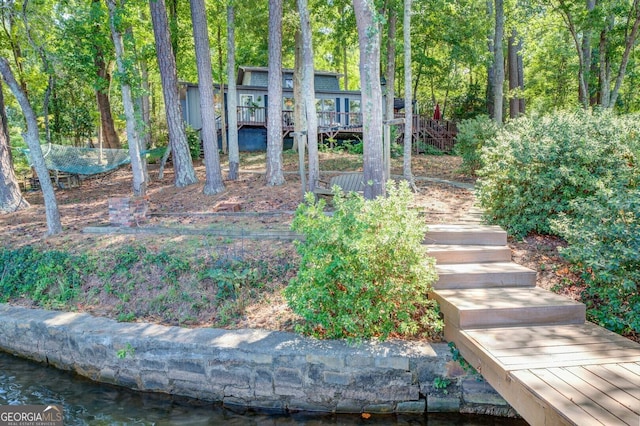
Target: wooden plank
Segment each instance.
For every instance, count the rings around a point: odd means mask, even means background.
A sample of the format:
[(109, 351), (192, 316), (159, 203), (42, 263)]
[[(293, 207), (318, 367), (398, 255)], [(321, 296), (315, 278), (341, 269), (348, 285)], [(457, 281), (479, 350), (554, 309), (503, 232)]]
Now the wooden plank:
[(640, 361), (635, 363), (631, 363), (620, 365), (624, 368), (630, 371), (639, 376), (640, 376)]
[[(565, 423), (583, 426), (596, 425), (604, 425), (606, 424), (594, 417), (567, 397), (566, 394), (556, 388), (548, 377), (544, 377), (529, 370), (522, 370), (511, 374), (512, 376), (520, 385), (529, 390), (532, 396), (545, 402), (553, 406), (558, 415), (567, 422)], [(544, 423), (534, 423), (535, 425), (544, 424), (553, 425), (553, 422), (546, 422), (546, 417)]]
[[(554, 385), (568, 390), (567, 396), (596, 418), (600, 420), (605, 420), (607, 424), (624, 424), (636, 426), (634, 423), (638, 418), (637, 414), (617, 399), (625, 392), (615, 392), (616, 388), (607, 383), (601, 388), (602, 383), (596, 383), (587, 381), (583, 375), (586, 371), (580, 367), (573, 369), (573, 372), (565, 368), (544, 369), (549, 373), (559, 379)], [(589, 378), (593, 380), (592, 374)]]
[(543, 354), (539, 355), (508, 357), (500, 357), (498, 358), (507, 370), (519, 369), (544, 368), (582, 365), (587, 364), (603, 364), (632, 362), (640, 357), (640, 350), (630, 354), (622, 353), (618, 353), (610, 349), (608, 350), (590, 353), (573, 353), (557, 354), (552, 357)]
[(474, 346), (473, 341), (468, 339), (464, 332), (454, 328), (449, 325), (445, 325), (445, 338), (450, 341), (455, 341), (458, 349), (467, 362), (477, 369), (492, 387), (528, 422), (533, 425), (554, 425), (565, 424), (570, 425), (571, 423), (558, 414), (550, 404), (531, 394), (531, 392), (519, 383), (510, 378), (510, 374), (505, 372), (500, 366), (499, 362), (488, 353)]
[(605, 364), (603, 365), (593, 365), (585, 366), (588, 370), (603, 377), (606, 376), (608, 380), (613, 380), (614, 384), (617, 384), (625, 388), (627, 392), (639, 401), (638, 406), (640, 410), (640, 376), (636, 375), (622, 366), (628, 364)]
[(602, 343), (607, 342), (614, 344), (630, 342), (630, 340), (589, 322), (582, 324), (576, 324), (560, 326), (529, 326), (494, 328), (490, 329), (466, 330), (467, 333), (484, 346), (494, 349), (502, 349), (528, 347), (545, 346), (552, 342), (559, 345), (566, 345), (577, 343), (601, 341)]
[[(604, 342), (598, 341), (587, 343), (559, 345), (551, 341), (546, 345), (540, 345), (533, 347), (527, 347), (503, 349), (497, 349), (491, 348), (493, 354), (497, 357), (512, 357), (516, 356), (525, 357), (535, 355), (570, 354), (579, 354), (592, 353), (611, 352), (612, 347), (610, 342)], [(630, 341), (615, 346), (615, 350), (621, 350), (632, 349), (640, 355), (640, 349), (635, 342)]]
[(626, 408), (629, 414), (640, 420), (640, 399), (632, 395), (633, 390), (640, 390), (640, 383), (636, 384), (626, 381), (605, 369), (597, 369), (601, 366), (582, 366), (578, 367), (568, 367), (563, 369), (584, 381), (586, 385), (585, 388), (592, 387), (599, 390), (604, 395), (602, 399), (610, 398)]

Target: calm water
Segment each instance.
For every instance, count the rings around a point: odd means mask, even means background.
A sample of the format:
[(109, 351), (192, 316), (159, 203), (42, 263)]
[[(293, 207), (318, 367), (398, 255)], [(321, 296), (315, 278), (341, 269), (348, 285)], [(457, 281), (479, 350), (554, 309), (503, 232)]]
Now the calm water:
[(478, 416), (469, 417), (456, 415), (400, 416), (374, 416), (366, 421), (358, 416), (322, 416), (296, 415), (282, 416), (251, 412), (240, 413), (211, 404), (199, 404), (194, 400), (177, 399), (166, 396), (140, 393), (105, 385), (97, 384), (75, 375), (14, 357), (0, 351), (0, 405), (57, 404), (64, 406), (65, 425), (238, 425), (304, 425), (311, 426), (327, 424), (342, 425), (469, 425), (527, 425), (522, 422), (513, 420)]

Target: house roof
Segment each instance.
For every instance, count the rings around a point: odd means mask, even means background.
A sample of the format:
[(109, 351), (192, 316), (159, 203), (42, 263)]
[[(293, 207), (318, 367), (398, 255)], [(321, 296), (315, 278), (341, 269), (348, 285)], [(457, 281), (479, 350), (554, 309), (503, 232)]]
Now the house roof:
[[(268, 73), (268, 67), (261, 67), (243, 66), (238, 67), (238, 72), (236, 82), (239, 86), (243, 83), (244, 75), (247, 72), (263, 72)], [(317, 76), (329, 76), (339, 78), (343, 76), (343, 74), (329, 71), (319, 71), (317, 70), (313, 73)], [(283, 74), (294, 74), (294, 69), (283, 68), (282, 71)]]

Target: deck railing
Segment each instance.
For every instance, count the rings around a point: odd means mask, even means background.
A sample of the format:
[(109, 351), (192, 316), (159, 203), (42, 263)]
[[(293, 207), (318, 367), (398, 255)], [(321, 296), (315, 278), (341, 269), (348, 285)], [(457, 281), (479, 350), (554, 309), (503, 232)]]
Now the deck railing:
[[(328, 127), (361, 126), (362, 122), (362, 115), (359, 113), (351, 113), (328, 111), (317, 112), (318, 127)], [(267, 116), (266, 108), (262, 107), (249, 107), (239, 106), (237, 109), (237, 117), (238, 125), (245, 126), (243, 125), (266, 126)], [(294, 113), (290, 110), (284, 110), (282, 116), (284, 128), (293, 128), (294, 124)]]
[[(436, 120), (427, 116), (413, 115), (413, 136), (416, 152), (423, 152), (425, 144), (434, 146), (443, 151), (448, 152), (452, 150), (457, 130), (455, 123), (447, 120)], [(317, 111), (319, 132), (333, 137), (340, 132), (360, 132), (362, 125), (362, 114), (357, 112)], [(267, 126), (267, 109), (263, 107), (255, 107), (239, 106), (237, 110), (238, 126)], [(294, 113), (290, 110), (284, 110), (282, 114), (282, 123), (284, 131), (291, 131), (294, 127)], [(400, 124), (397, 134), (401, 135), (404, 131), (404, 124)], [(396, 114), (394, 118), (403, 118), (405, 114)]]

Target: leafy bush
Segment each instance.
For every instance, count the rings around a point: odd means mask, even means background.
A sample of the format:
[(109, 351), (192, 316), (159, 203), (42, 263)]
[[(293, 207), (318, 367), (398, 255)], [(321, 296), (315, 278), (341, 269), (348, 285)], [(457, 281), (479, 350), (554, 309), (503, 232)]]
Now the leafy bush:
[(201, 143), (200, 132), (196, 130), (189, 126), (186, 126), (186, 132), (187, 140), (191, 157), (194, 161), (201, 157)]
[(321, 338), (341, 338), (356, 339), (376, 337), (383, 339), (394, 333), (409, 336), (434, 334), (440, 330), (441, 324), (435, 302), (427, 299), (427, 293), (436, 278), (434, 260), (428, 257), (422, 243), (427, 228), (416, 212), (408, 208), (413, 196), (406, 181), (397, 186), (388, 184), (388, 198), (380, 197), (372, 201), (366, 201), (359, 195), (352, 193), (346, 196), (336, 187), (334, 201), (335, 211), (332, 217), (324, 215), (325, 200), (315, 201), (310, 193), (298, 208), (291, 228), (303, 234), (305, 239), (296, 245), (302, 259), (297, 275), (283, 292), (291, 308), (305, 320), (299, 331)]
[(482, 158), (483, 168), (479, 171), (478, 198), (485, 211), (485, 218), (506, 228), (511, 233), (521, 237), (531, 232), (552, 233), (550, 222), (562, 213), (569, 216), (580, 215), (572, 201), (593, 196), (602, 189), (615, 187), (624, 188), (634, 184), (640, 133), (640, 121), (629, 117), (619, 118), (607, 113), (559, 113), (544, 117), (521, 118), (510, 123), (496, 136), (495, 142), (483, 149)]
[(82, 278), (85, 271), (91, 270), (91, 263), (86, 256), (76, 255), (56, 250), (46, 251), (39, 250), (29, 246), (25, 246), (16, 250), (0, 249), (0, 264), (3, 268), (0, 272), (0, 301), (5, 302), (13, 298), (27, 297), (43, 306), (63, 303), (73, 299), (77, 294), (82, 282)]
[(563, 215), (553, 223), (554, 229), (569, 243), (568, 247), (562, 250), (562, 255), (579, 268), (587, 285), (582, 295), (582, 300), (587, 304), (589, 320), (618, 333), (640, 333), (640, 190), (619, 188), (615, 191), (607, 190), (600, 191), (599, 196), (573, 202), (572, 208), (581, 212), (580, 217), (571, 219)]
[(461, 168), (463, 173), (475, 175), (478, 169), (482, 168), (481, 155), (481, 148), (496, 136), (499, 128), (496, 122), (485, 115), (481, 115), (474, 118), (461, 121), (458, 125), (458, 132), (456, 136), (456, 143), (454, 147), (454, 153), (462, 158), (463, 162)]

